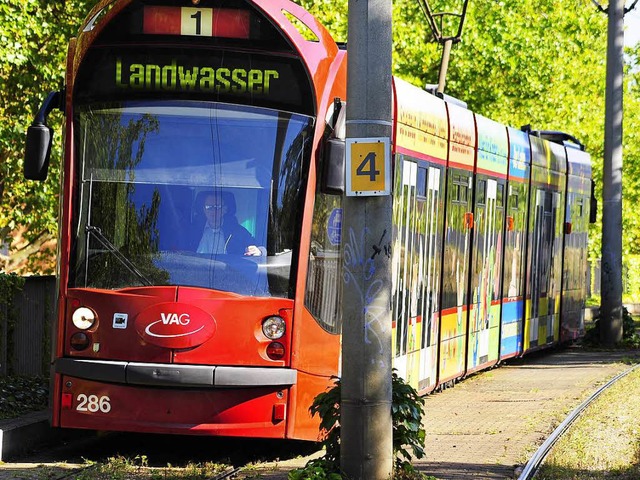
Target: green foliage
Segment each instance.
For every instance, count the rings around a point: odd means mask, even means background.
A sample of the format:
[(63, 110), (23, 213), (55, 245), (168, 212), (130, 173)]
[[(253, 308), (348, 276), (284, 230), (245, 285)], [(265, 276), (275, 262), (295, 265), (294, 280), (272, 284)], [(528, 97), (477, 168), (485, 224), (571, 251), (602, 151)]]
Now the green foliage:
[(324, 458), (312, 460), (302, 468), (292, 470), (288, 475), (288, 480), (341, 480), (343, 477), (338, 471), (335, 463)]
[[(8, 360), (9, 364), (4, 366), (5, 373), (11, 373), (12, 367), (10, 362), (13, 357), (13, 337), (12, 333), (15, 327), (17, 320), (17, 316), (14, 303), (16, 299), (16, 295), (23, 289), (25, 279), (15, 274), (7, 274), (0, 272), (0, 352), (4, 351)], [(2, 344), (2, 338), (6, 339), (7, 345)]]
[(333, 465), (337, 471), (340, 461), (340, 412), (341, 390), (341, 384), (339, 379), (335, 379), (333, 387), (322, 393), (316, 396), (309, 410), (312, 416), (318, 415), (320, 419), (320, 432), (321, 444), (325, 450), (324, 458), (328, 464)]
[[(420, 397), (415, 389), (408, 384), (394, 371), (392, 375), (392, 405), (391, 409), (393, 437), (393, 451), (395, 459), (394, 470), (394, 478), (410, 480), (415, 479), (425, 479), (426, 477), (414, 469), (411, 463), (412, 456), (419, 459), (425, 456), (424, 445), (426, 434), (422, 424), (422, 419), (424, 412), (424, 399)], [(313, 417), (317, 414), (320, 418), (321, 443), (325, 450), (324, 458), (312, 460), (303, 468), (294, 470), (289, 474), (289, 480), (313, 479), (318, 480), (338, 480), (342, 478), (340, 471), (340, 410), (341, 388), (340, 380), (336, 379), (332, 387), (315, 398), (310, 410)]]
[(7, 274), (0, 272), (0, 303), (9, 304), (13, 303), (14, 296), (23, 288), (25, 282), (24, 278), (13, 273)]
[[(631, 348), (640, 348), (640, 336), (636, 331), (636, 323), (632, 315), (628, 312), (627, 308), (623, 306), (623, 314), (622, 318), (623, 334), (622, 341), (620, 346)], [(600, 346), (600, 330), (601, 318), (599, 313), (594, 319), (594, 324), (592, 328), (588, 329), (583, 339), (583, 344), (594, 347)]]
[(423, 458), (425, 454), (424, 447), (426, 433), (422, 425), (422, 419), (424, 412), (424, 399), (419, 396), (416, 390), (394, 372), (392, 379), (392, 410), (393, 432), (393, 450), (396, 457), (396, 470), (404, 470), (411, 469), (411, 461), (412, 455), (417, 459)]
[(55, 239), (57, 230), (58, 191), (62, 142), (60, 133), (62, 116), (59, 112), (52, 115), (49, 124), (55, 131), (51, 167), (46, 182), (30, 182), (23, 178), (22, 163), (26, 130), (42, 101), (50, 91), (60, 89), (63, 84), (68, 41), (78, 29), (80, 20), (97, 0), (66, 0), (62, 3), (43, 0), (10, 0), (0, 4), (0, 243), (10, 244), (18, 235), (23, 240), (10, 246), (9, 259), (4, 259), (4, 271), (13, 271), (26, 265), (25, 271), (52, 273), (54, 263), (54, 251), (45, 242)]
[(48, 381), (40, 377), (12, 376), (0, 377), (0, 419), (13, 418), (20, 415), (46, 408), (48, 400)]
[[(499, 2), (470, 2), (461, 43), (454, 45), (448, 72), (446, 92), (467, 102), (474, 111), (516, 127), (530, 123), (536, 128), (565, 130), (579, 137), (593, 157), (597, 197), (601, 197), (607, 17), (586, 0), (519, 2), (515, 0), (506, 0)], [(56, 133), (49, 179), (45, 182), (27, 182), (22, 177), (22, 155), (26, 128), (47, 92), (62, 87), (68, 41), (97, 0), (67, 0), (63, 3), (40, 0), (10, 0), (0, 5), (0, 223), (0, 242), (20, 233), (25, 242), (11, 246), (9, 261), (5, 260), (5, 271), (15, 270), (27, 261), (29, 271), (47, 273), (53, 270), (53, 252), (44, 241), (55, 239), (58, 204), (59, 165), (61, 154), (61, 113), (54, 113), (50, 123)], [(432, 35), (418, 3), (407, 0), (395, 0), (393, 8), (393, 73), (419, 86), (437, 82), (441, 47), (432, 41)], [(623, 182), (625, 206), (640, 202), (640, 126), (639, 65), (640, 47), (628, 50), (624, 97), (624, 173)], [(338, 42), (347, 40), (348, 0), (296, 0), (324, 24)], [(623, 247), (626, 254), (640, 254), (640, 218), (628, 207), (623, 212)], [(590, 231), (590, 258), (595, 259), (600, 253), (600, 225), (595, 224)], [(459, 11), (460, 2), (440, 0), (429, 3), (434, 11)]]
[[(527, 2), (505, 0), (500, 2), (470, 2), (460, 43), (453, 46), (447, 77), (446, 93), (465, 101), (476, 112), (515, 127), (530, 124), (536, 129), (562, 130), (572, 134), (581, 140), (592, 157), (597, 199), (602, 198), (602, 159), (603, 153), (607, 18), (588, 0), (569, 0), (565, 2), (538, 0)], [(395, 0), (393, 6), (393, 74), (418, 86), (437, 83), (442, 48), (432, 41), (432, 35), (418, 2), (407, 0)], [(639, 62), (640, 46), (628, 51), (624, 98), (624, 175), (623, 182), (625, 206), (640, 203), (640, 129)], [(347, 40), (346, 0), (329, 1), (299, 0), (301, 4), (319, 18), (337, 39)], [(633, 210), (625, 208), (623, 212), (623, 247), (626, 253), (640, 253), (640, 219)], [(602, 207), (600, 202), (598, 222), (590, 227), (590, 259), (599, 257), (601, 249), (601, 223)], [(434, 12), (459, 12), (462, 1), (436, 0), (428, 2)]]
[(623, 299), (624, 303), (640, 303), (640, 255), (626, 255), (623, 261)]

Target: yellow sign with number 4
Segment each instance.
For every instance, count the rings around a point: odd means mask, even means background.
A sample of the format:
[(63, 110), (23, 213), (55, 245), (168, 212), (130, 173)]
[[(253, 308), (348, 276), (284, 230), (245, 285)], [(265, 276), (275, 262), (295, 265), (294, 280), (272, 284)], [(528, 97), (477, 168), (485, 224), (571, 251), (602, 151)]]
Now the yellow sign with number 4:
[(347, 175), (347, 196), (380, 196), (389, 195), (391, 191), (390, 184), (391, 169), (390, 154), (390, 138), (347, 138), (346, 143)]

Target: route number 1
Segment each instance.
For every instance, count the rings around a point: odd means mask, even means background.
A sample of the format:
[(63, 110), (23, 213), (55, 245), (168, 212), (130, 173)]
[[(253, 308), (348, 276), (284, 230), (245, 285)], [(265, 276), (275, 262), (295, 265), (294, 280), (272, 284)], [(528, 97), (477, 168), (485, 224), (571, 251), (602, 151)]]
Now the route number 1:
[(198, 36), (212, 36), (213, 32), (213, 9), (206, 8), (181, 7), (181, 35)]
[(189, 17), (195, 19), (196, 24), (195, 29), (195, 35), (201, 35), (202, 30), (201, 26), (201, 22), (202, 12), (198, 11)]
[(380, 196), (390, 194), (390, 143), (388, 138), (350, 138), (346, 140), (347, 180), (347, 196)]

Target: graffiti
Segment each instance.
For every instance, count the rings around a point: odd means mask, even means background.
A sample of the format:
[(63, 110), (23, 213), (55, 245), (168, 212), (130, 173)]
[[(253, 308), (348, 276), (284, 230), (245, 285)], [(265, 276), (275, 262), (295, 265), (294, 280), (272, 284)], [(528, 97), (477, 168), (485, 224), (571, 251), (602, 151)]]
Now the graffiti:
[(383, 233), (378, 244), (372, 246), (374, 252), (372, 256), (367, 256), (366, 239), (370, 229), (365, 227), (358, 237), (351, 227), (348, 233), (348, 238), (344, 245), (344, 283), (352, 287), (354, 293), (350, 301), (357, 302), (357, 309), (361, 309), (364, 316), (364, 341), (366, 345), (378, 344), (380, 360), (382, 364), (384, 349), (383, 339), (387, 338), (391, 325), (385, 318), (390, 308), (386, 303), (382, 304), (377, 300), (379, 294), (383, 294), (384, 278), (376, 278), (376, 270), (375, 257), (384, 252), (385, 257), (390, 258), (391, 245), (380, 246), (387, 234), (386, 229)]
[(381, 247), (378, 245), (382, 244), (387, 232), (385, 228), (378, 244), (371, 246), (374, 251), (370, 258), (372, 260), (384, 250), (384, 253), (387, 258), (391, 258), (391, 244), (392, 243), (388, 242)]

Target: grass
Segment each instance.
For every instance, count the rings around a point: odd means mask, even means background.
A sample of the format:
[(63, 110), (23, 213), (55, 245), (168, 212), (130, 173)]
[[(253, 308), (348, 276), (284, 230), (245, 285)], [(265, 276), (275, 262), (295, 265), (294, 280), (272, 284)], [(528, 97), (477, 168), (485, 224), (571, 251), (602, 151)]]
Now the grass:
[(601, 395), (579, 418), (553, 449), (536, 478), (540, 480), (572, 480), (576, 479), (597, 480), (603, 479), (628, 480), (640, 478), (640, 406), (640, 370), (637, 370), (619, 381)]
[(230, 468), (228, 465), (207, 462), (203, 464), (190, 464), (184, 467), (176, 468), (169, 465), (165, 467), (149, 467), (146, 456), (137, 456), (132, 459), (122, 456), (110, 457), (106, 462), (87, 464), (87, 468), (78, 472), (72, 477), (76, 480), (121, 480), (186, 480), (207, 479), (220, 474)]

